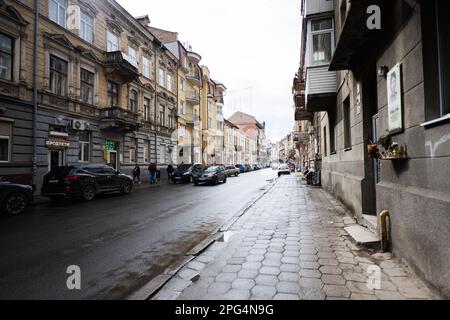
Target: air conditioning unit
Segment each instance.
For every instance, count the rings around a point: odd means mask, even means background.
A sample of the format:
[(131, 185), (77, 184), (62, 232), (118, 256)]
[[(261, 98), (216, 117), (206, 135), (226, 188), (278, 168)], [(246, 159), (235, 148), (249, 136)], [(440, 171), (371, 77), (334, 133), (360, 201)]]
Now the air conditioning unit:
[(81, 131), (89, 130), (90, 126), (90, 124), (85, 121), (79, 120), (73, 120), (72, 123), (72, 129), (76, 130)]

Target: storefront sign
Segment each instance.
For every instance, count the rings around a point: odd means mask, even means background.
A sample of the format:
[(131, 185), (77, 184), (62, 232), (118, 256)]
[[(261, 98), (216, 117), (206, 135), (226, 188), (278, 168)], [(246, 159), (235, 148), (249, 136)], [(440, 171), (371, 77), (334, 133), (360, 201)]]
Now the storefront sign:
[(105, 149), (108, 150), (116, 150), (116, 143), (113, 141), (105, 141)]
[(394, 68), (391, 69), (387, 75), (387, 82), (388, 104), (389, 133), (396, 133), (403, 130), (402, 102), (402, 93), (401, 64), (397, 64)]
[(46, 146), (49, 148), (60, 148), (58, 149), (64, 148), (68, 148), (70, 146), (70, 142), (66, 141), (52, 140), (47, 140), (46, 142)]

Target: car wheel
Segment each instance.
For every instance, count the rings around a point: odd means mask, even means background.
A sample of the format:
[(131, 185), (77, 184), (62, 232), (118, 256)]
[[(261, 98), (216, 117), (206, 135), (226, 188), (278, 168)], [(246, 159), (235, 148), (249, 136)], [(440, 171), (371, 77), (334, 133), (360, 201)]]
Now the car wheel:
[(96, 190), (94, 186), (90, 185), (89, 185), (84, 188), (82, 193), (82, 197), (84, 201), (91, 201), (95, 199), (96, 195)]
[(194, 183), (195, 186), (198, 186), (199, 184), (196, 180)]
[(239, 175), (239, 173), (235, 173), (235, 177), (238, 177)]
[(223, 181), (224, 184), (227, 183), (227, 177), (225, 177), (225, 179)]
[(24, 212), (28, 204), (28, 199), (23, 193), (17, 192), (9, 194), (5, 197), (3, 208), (4, 212), (8, 215), (18, 215)]
[(218, 185), (219, 182), (217, 176), (214, 180), (213, 185)]
[(126, 182), (122, 185), (121, 190), (122, 194), (125, 194), (126, 195), (131, 193), (132, 187), (132, 183), (128, 181)]

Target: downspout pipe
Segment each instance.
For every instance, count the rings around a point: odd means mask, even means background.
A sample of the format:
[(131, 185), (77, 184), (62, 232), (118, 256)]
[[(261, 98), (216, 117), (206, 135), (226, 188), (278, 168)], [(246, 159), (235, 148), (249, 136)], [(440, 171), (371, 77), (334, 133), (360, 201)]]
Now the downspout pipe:
[(37, 177), (37, 123), (38, 101), (37, 83), (38, 73), (38, 57), (39, 27), (39, 7), (40, 0), (36, 0), (34, 5), (35, 9), (34, 28), (34, 33), (33, 56), (33, 94), (32, 98), (33, 102), (33, 141), (32, 176), (32, 184), (35, 190), (36, 189)]

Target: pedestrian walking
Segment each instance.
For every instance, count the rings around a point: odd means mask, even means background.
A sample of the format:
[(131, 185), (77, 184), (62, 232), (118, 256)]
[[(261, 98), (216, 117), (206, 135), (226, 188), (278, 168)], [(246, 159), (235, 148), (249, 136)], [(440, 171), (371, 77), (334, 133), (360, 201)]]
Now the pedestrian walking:
[(141, 180), (140, 176), (141, 172), (140, 168), (138, 164), (136, 164), (134, 168), (132, 174), (133, 172), (133, 182), (136, 182), (136, 179), (141, 185)]
[(174, 168), (170, 163), (168, 167), (167, 166), (167, 170), (169, 181), (169, 183), (172, 179), (172, 177), (174, 172)]
[(149, 174), (150, 184), (155, 184), (156, 182), (156, 177), (157, 167), (155, 163), (151, 163), (148, 168)]

